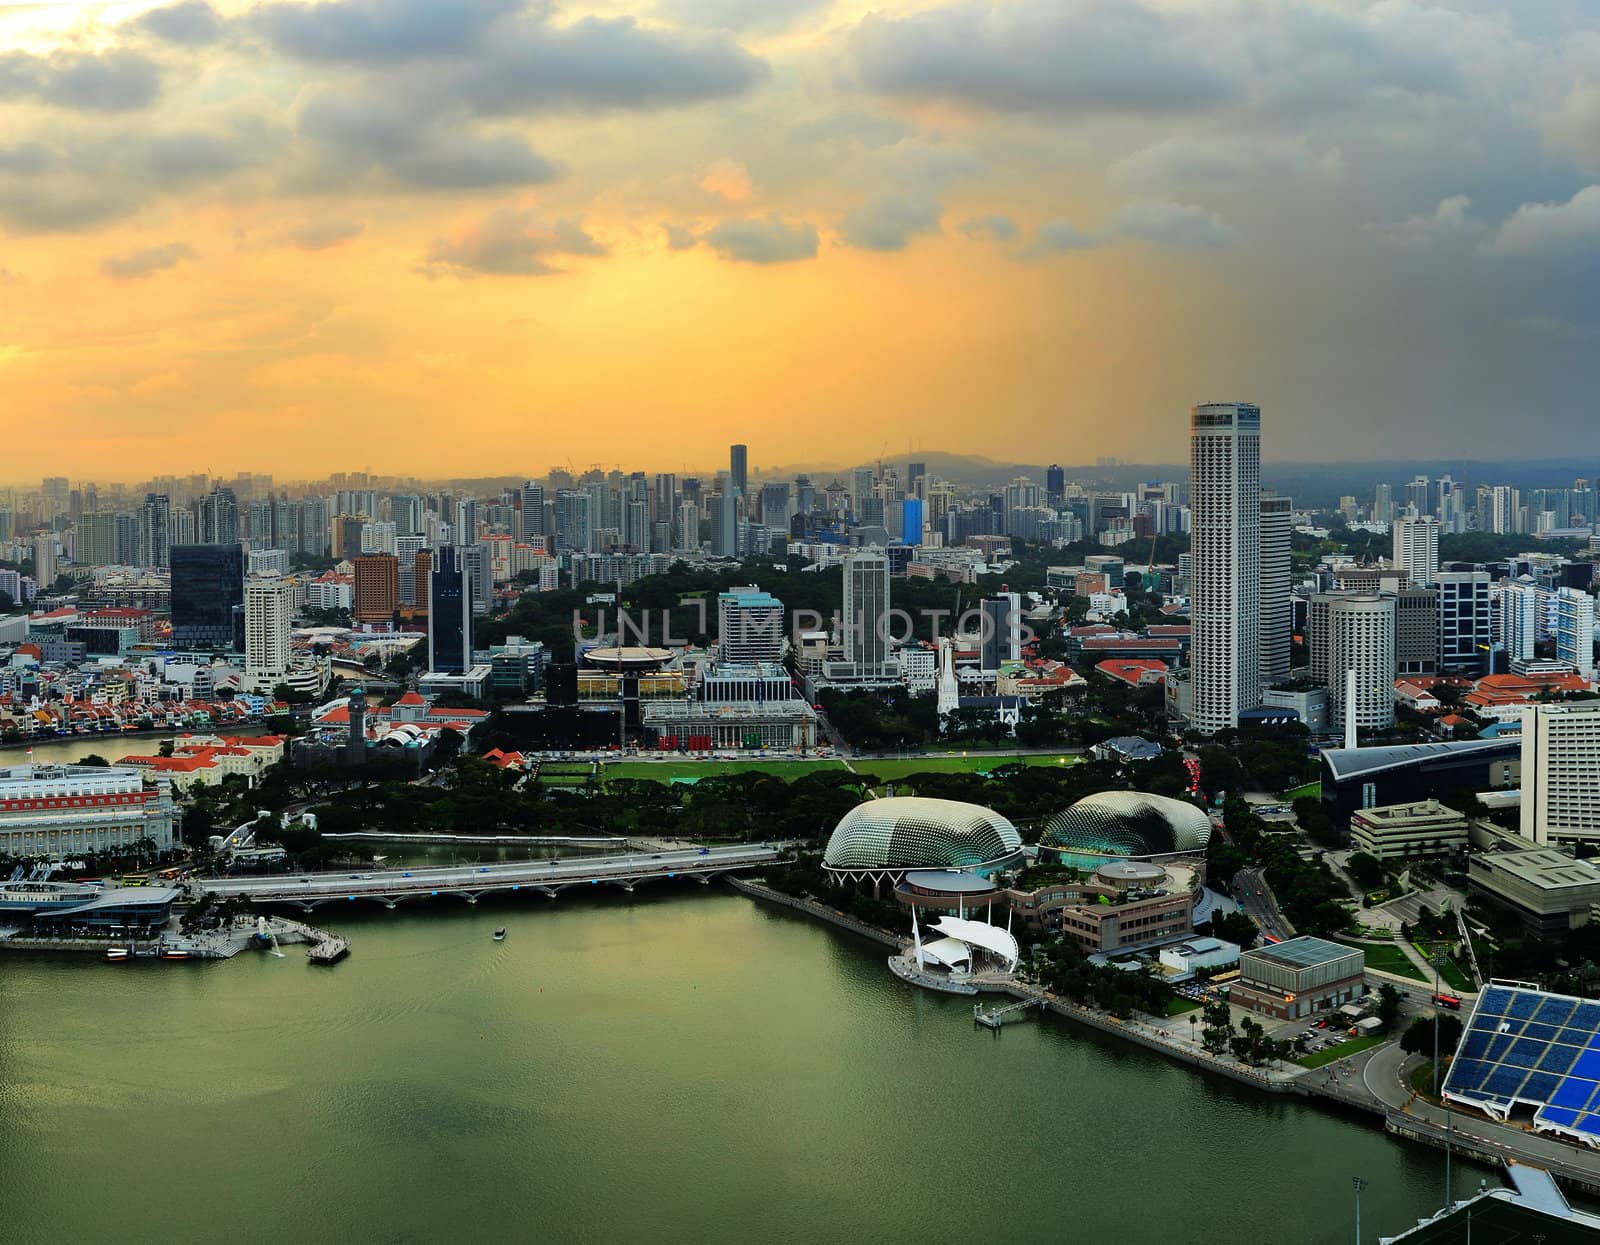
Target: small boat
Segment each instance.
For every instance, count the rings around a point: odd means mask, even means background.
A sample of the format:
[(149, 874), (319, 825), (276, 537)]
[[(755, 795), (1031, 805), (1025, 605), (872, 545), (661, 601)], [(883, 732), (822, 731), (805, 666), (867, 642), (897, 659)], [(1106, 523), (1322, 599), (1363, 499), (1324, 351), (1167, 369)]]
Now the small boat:
[(180, 948), (170, 947), (163, 950), (160, 957), (165, 960), (186, 960), (191, 958), (191, 954), (188, 950)]
[(115, 946), (107, 948), (105, 952), (104, 957), (107, 962), (122, 962), (127, 961), (130, 957), (130, 950), (126, 947)]
[(506, 937), (507, 931), (505, 927), (499, 927), (494, 931), (493, 938), (495, 942), (504, 941)]

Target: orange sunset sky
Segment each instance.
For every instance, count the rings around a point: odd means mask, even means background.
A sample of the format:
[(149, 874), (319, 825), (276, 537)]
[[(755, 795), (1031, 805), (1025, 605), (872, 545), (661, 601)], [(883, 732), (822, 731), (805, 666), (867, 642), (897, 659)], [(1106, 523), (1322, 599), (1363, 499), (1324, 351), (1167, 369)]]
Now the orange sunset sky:
[(1600, 319), (1600, 45), (1582, 3), (1218, 2), (664, 0), (565, 6), (530, 0), (360, 0), (246, 3), (0, 5), (0, 383), (6, 419), (0, 481), (260, 470), (288, 479), (348, 468), (423, 475), (513, 474), (567, 463), (700, 470), (746, 440), (754, 463), (850, 463), (922, 447), (1033, 461), (1180, 460), (1191, 402), (1242, 397), (1264, 405), (1268, 457), (1532, 456), (1592, 443)]

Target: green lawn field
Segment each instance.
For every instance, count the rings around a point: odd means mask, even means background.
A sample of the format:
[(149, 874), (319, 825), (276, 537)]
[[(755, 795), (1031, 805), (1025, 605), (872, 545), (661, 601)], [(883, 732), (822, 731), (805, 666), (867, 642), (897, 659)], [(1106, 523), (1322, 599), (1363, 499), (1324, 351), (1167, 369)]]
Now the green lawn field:
[(1388, 1040), (1387, 1036), (1373, 1035), (1351, 1038), (1336, 1046), (1309, 1054), (1296, 1061), (1302, 1066), (1314, 1069), (1382, 1043)]
[(947, 754), (914, 758), (852, 760), (853, 768), (859, 772), (872, 774), (887, 780), (898, 780), (919, 773), (979, 773), (991, 771), (1004, 765), (1021, 762), (1025, 766), (1063, 766), (1077, 763), (1081, 758), (1074, 755), (1018, 755), (980, 752), (969, 755)]
[(627, 761), (603, 763), (600, 776), (605, 780), (627, 779), (666, 782), (682, 779), (696, 779), (742, 773), (768, 773), (791, 781), (808, 774), (825, 771), (844, 771), (844, 763), (836, 759), (786, 760), (710, 760), (700, 761), (674, 759), (661, 761)]
[(1359, 945), (1365, 956), (1365, 967), (1426, 983), (1429, 979), (1397, 945), (1348, 944)]

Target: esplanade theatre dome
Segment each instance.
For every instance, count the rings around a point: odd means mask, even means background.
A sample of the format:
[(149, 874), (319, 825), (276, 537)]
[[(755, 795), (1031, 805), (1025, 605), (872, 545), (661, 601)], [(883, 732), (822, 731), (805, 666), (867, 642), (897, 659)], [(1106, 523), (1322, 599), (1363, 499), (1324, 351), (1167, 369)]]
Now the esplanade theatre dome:
[(1132, 791), (1107, 791), (1086, 796), (1053, 817), (1040, 837), (1041, 856), (1054, 857), (1066, 864), (1091, 867), (1108, 858), (1144, 857), (1204, 851), (1209, 842), (1212, 827), (1207, 814), (1199, 807), (1178, 799)]
[(916, 797), (897, 797), (866, 801), (845, 814), (830, 837), (824, 856), (824, 868), (833, 873), (857, 878), (903, 874), (905, 870), (934, 868), (992, 870), (1021, 859), (1021, 838), (1011, 821), (987, 808), (964, 802)]

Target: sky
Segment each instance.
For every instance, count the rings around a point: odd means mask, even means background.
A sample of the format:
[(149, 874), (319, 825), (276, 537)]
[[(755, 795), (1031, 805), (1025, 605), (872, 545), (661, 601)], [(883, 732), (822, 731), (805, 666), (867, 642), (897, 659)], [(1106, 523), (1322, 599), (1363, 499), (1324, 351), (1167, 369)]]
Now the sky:
[(1183, 461), (1189, 405), (1213, 399), (1260, 402), (1266, 458), (1546, 457), (1592, 445), (1600, 419), (1600, 28), (1592, 1), (1210, 0), (621, 0), (585, 5), (519, 0), (3, 4), (0, 0), (0, 478), (136, 478), (166, 472), (260, 470), (293, 480), (345, 469), (428, 476), (538, 473), (551, 466), (703, 470), (746, 441), (752, 464), (903, 458), (917, 448), (1035, 461)]

